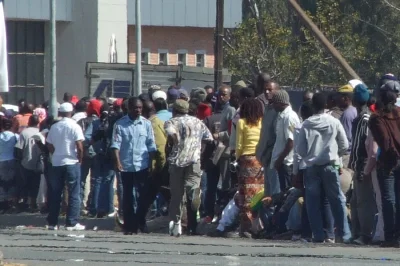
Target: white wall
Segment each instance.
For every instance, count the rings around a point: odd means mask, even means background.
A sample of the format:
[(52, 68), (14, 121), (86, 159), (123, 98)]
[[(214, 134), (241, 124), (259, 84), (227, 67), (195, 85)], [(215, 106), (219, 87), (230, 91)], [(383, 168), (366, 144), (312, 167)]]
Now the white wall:
[[(150, 26), (154, 26), (203, 27), (215, 27), (216, 19), (216, 0), (145, 0), (141, 2), (141, 11), (142, 25)], [(242, 21), (242, 0), (225, 0), (224, 13), (224, 24), (226, 28), (233, 28)], [(128, 25), (135, 25), (135, 0), (128, 0)]]
[(97, 39), (98, 45), (98, 62), (109, 62), (109, 55), (110, 41), (112, 34), (115, 34), (117, 43), (118, 63), (126, 63), (128, 59), (128, 37), (127, 10), (127, 0), (98, 0), (98, 35)]
[[(97, 38), (98, 32), (97, 23), (98, 19), (97, 14), (97, 0), (86, 0), (82, 1), (74, 1), (72, 6), (73, 12), (72, 22), (61, 22), (57, 23), (57, 93), (59, 102), (62, 98), (63, 93), (68, 92), (75, 94), (81, 97), (87, 94), (87, 89), (85, 75), (86, 62), (91, 61), (97, 61)], [(49, 34), (46, 34), (45, 47), (45, 99), (49, 99), (50, 77), (50, 71)], [(46, 22), (46, 29), (48, 30), (49, 26)]]
[[(4, 0), (5, 6), (5, 15), (6, 19), (13, 19), (36, 20), (50, 20), (50, 0)], [(73, 2), (77, 2), (77, 0), (56, 0), (56, 19), (59, 21), (72, 21), (72, 8)]]

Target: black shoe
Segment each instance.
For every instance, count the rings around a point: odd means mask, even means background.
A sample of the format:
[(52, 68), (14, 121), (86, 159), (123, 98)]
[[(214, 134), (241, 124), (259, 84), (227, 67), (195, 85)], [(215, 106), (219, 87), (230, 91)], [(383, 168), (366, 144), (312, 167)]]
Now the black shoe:
[(226, 237), (226, 233), (223, 231), (221, 231), (217, 229), (216, 230), (208, 233), (207, 236), (215, 238), (222, 238)]
[(97, 214), (95, 213), (88, 213), (87, 217), (90, 218), (96, 218), (97, 216)]
[(399, 248), (400, 246), (400, 245), (399, 241), (395, 240), (391, 241), (385, 241), (381, 243), (380, 247), (385, 248)]
[(125, 235), (133, 235), (133, 232), (125, 231), (122, 233)]
[(140, 227), (139, 229), (141, 233), (148, 234), (150, 233), (148, 228), (146, 224), (145, 225)]

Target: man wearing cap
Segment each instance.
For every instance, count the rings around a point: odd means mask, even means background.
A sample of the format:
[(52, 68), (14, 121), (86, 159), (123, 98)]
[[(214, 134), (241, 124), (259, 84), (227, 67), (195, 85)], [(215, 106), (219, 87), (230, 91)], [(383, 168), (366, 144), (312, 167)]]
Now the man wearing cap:
[(291, 181), (293, 161), (293, 138), (295, 128), (301, 123), (296, 112), (293, 111), (290, 105), (290, 99), (288, 93), (284, 90), (280, 90), (275, 92), (272, 98), (273, 106), (275, 110), (278, 114), (276, 124), (276, 141), (272, 153), (270, 169), (275, 169), (278, 173), (281, 192), (285, 192), (291, 185)]
[(357, 110), (352, 104), (353, 92), (354, 88), (350, 85), (346, 85), (338, 89), (337, 102), (338, 106), (343, 110), (343, 115), (340, 117), (340, 121), (344, 127), (349, 144), (349, 148), (348, 153), (342, 156), (343, 163), (343, 167), (348, 168), (350, 152), (352, 145), (352, 128), (354, 119), (357, 117)]
[(167, 102), (169, 110), (172, 111), (172, 107), (174, 103), (175, 103), (177, 99), (179, 99), (180, 94), (178, 90), (176, 88), (172, 87), (168, 89), (167, 94)]
[(353, 104), (357, 109), (358, 115), (354, 120), (352, 130), (352, 144), (349, 164), (349, 168), (354, 171), (353, 182), (353, 190), (351, 202), (352, 233), (355, 244), (364, 245), (368, 243), (374, 226), (374, 219), (376, 212), (375, 203), (371, 176), (364, 176), (364, 169), (368, 156), (365, 143), (367, 138), (368, 130), (368, 123), (370, 116), (370, 111), (367, 105), (370, 95), (367, 88), (364, 84), (360, 84), (355, 87), (353, 95)]
[(62, 119), (51, 127), (46, 140), (49, 151), (51, 155), (52, 166), (50, 170), (48, 189), (50, 190), (49, 197), (49, 214), (47, 218), (49, 230), (57, 230), (58, 226), (58, 219), (60, 208), (61, 196), (65, 183), (67, 183), (69, 196), (66, 223), (66, 229), (71, 231), (76, 230), (84, 230), (86, 227), (78, 223), (80, 212), (81, 201), (80, 188), (80, 166), (83, 156), (83, 144), (84, 136), (81, 127), (71, 118), (73, 110), (73, 105), (67, 102), (62, 104), (59, 109), (59, 115)]
[(183, 197), (186, 193), (186, 204), (189, 234), (196, 234), (197, 220), (197, 213), (200, 203), (200, 181), (202, 173), (200, 169), (200, 157), (202, 141), (207, 140), (212, 141), (212, 135), (203, 122), (195, 117), (188, 115), (189, 109), (189, 102), (180, 99), (176, 101), (173, 107), (173, 118), (166, 122), (164, 127), (168, 137), (168, 144), (172, 147), (168, 157), (170, 177), (170, 181), (171, 199), (169, 211), (170, 218), (169, 231), (170, 235), (179, 236), (182, 234), (181, 220), (182, 214), (182, 206), (185, 201)]
[(178, 91), (179, 91), (179, 99), (186, 100), (184, 101), (189, 101), (189, 98), (190, 100), (189, 94), (185, 88), (181, 87)]
[(156, 91), (152, 94), (152, 100), (153, 102), (157, 99), (161, 98), (166, 101), (167, 99), (167, 95), (164, 91), (160, 90)]
[(146, 214), (145, 199), (147, 179), (152, 170), (152, 161), (156, 148), (153, 130), (151, 122), (142, 116), (143, 103), (139, 98), (131, 97), (128, 101), (128, 114), (116, 122), (114, 126), (111, 147), (113, 153), (115, 168), (121, 175), (123, 187), (123, 204), (124, 226), (124, 234), (130, 235), (137, 234), (139, 229), (142, 232), (148, 232), (145, 217)]

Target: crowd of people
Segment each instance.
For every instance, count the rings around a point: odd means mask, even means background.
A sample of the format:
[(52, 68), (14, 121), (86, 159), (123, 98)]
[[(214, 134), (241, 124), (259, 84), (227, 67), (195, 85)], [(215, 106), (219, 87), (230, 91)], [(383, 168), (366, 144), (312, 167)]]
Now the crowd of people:
[[(155, 205), (161, 215), (168, 215), (170, 236), (196, 235), (199, 222), (203, 224), (217, 223), (218, 227), (207, 235), (214, 237), (243, 237), (285, 239), (308, 242), (327, 243), (379, 244), (384, 247), (399, 247), (400, 226), (400, 182), (400, 112), (398, 99), (400, 84), (395, 75), (387, 74), (381, 78), (377, 87), (371, 90), (360, 81), (354, 80), (332, 92), (305, 91), (300, 109), (293, 110), (288, 92), (282, 89), (268, 74), (261, 73), (253, 85), (240, 81), (233, 86), (223, 85), (216, 90), (210, 86), (192, 89), (190, 93), (182, 87), (172, 86), (166, 91), (155, 85), (141, 95), (124, 99), (84, 98), (80, 99), (66, 92), (58, 110), (58, 117), (48, 116), (48, 103), (35, 107), (24, 100), (19, 101), (19, 113), (4, 109), (0, 100), (0, 208), (3, 213), (23, 211), (48, 213), (47, 221), (49, 230), (58, 230), (60, 212), (66, 213), (66, 230), (84, 230), (85, 226), (79, 223), (80, 214), (99, 218), (116, 215), (126, 234), (149, 233), (146, 220), (150, 207)], [(119, 208), (114, 205), (115, 182)], [(41, 208), (37, 204), (40, 197), (44, 199)]]

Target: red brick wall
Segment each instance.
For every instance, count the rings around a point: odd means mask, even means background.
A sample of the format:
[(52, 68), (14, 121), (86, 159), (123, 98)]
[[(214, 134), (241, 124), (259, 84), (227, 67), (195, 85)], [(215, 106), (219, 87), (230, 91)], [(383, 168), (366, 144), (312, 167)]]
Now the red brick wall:
[[(175, 27), (149, 26), (142, 26), (142, 49), (150, 49), (149, 60), (149, 64), (158, 64), (158, 49), (163, 49), (168, 50), (168, 61), (169, 65), (177, 65), (177, 50), (187, 50), (187, 66), (196, 66), (195, 51), (198, 50), (203, 50), (206, 52), (205, 61), (205, 67), (214, 68), (214, 28)], [(128, 45), (129, 63), (135, 63), (136, 59), (136, 53), (135, 26), (128, 26)]]

